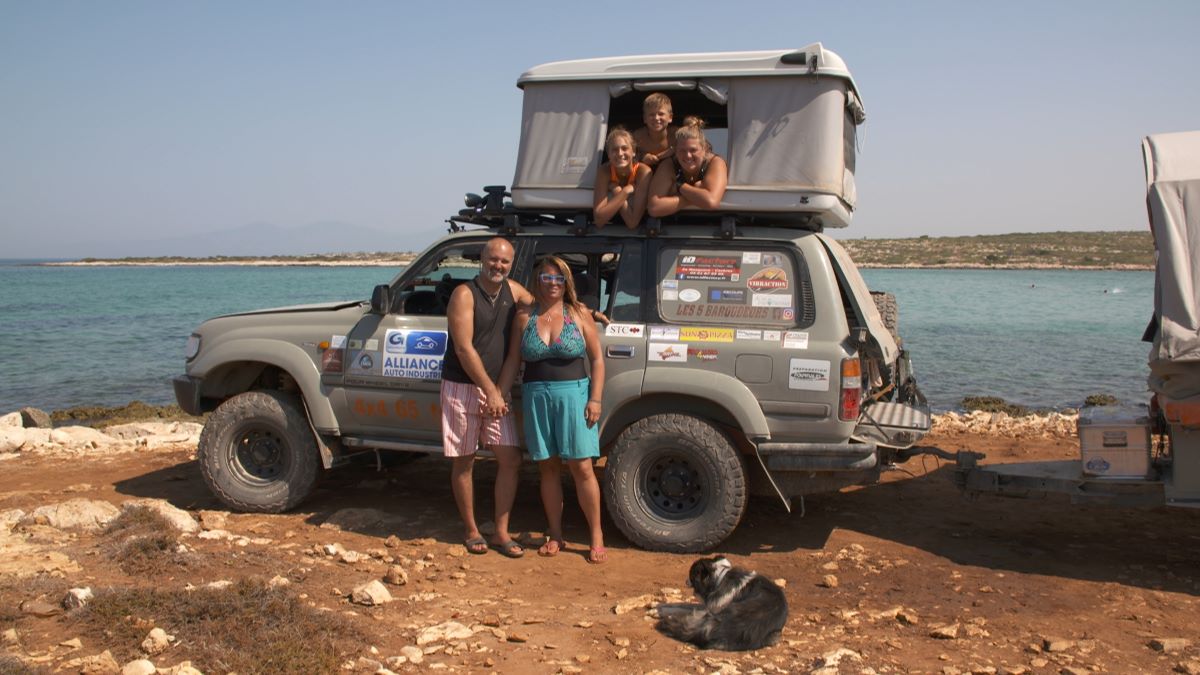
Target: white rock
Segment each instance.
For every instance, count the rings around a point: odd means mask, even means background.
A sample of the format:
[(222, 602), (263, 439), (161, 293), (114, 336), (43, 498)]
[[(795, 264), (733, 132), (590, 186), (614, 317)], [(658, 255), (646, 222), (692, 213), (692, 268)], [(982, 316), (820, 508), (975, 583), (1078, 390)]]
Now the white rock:
[(406, 570), (400, 565), (390, 565), (383, 579), (388, 584), (400, 586), (408, 584), (408, 575)]
[(113, 444), (116, 439), (98, 430), (89, 427), (77, 426), (68, 426), (51, 430), (49, 437), (51, 442), (69, 449), (101, 448)]
[(153, 675), (158, 671), (152, 661), (145, 659), (138, 659), (125, 664), (120, 671), (121, 675)]
[(464, 640), (474, 635), (474, 630), (458, 622), (450, 621), (426, 628), (419, 633), (416, 640), (418, 646), (450, 640)]
[(287, 578), (279, 575), (276, 575), (269, 580), (267, 584), (270, 588), (279, 588), (290, 585), (291, 581)]
[(0, 535), (11, 531), (13, 527), (25, 517), (26, 513), (20, 509), (9, 509), (11, 510), (0, 511)]
[(0, 453), (8, 453), (20, 451), (27, 441), (27, 435), (24, 428), (20, 427), (4, 427), (0, 426)]
[(2, 641), (5, 646), (14, 646), (19, 645), (19, 636), (15, 628), (9, 628), (4, 631), (2, 637)]
[(618, 602), (613, 608), (614, 614), (624, 614), (636, 609), (642, 609), (650, 607), (655, 601), (654, 596), (649, 594), (648, 594), (625, 599)]
[(151, 656), (159, 655), (166, 650), (174, 639), (174, 635), (169, 635), (161, 628), (156, 627), (152, 629), (140, 645), (143, 652)]
[(90, 587), (83, 587), (81, 588), (73, 588), (69, 589), (61, 600), (61, 604), (64, 609), (74, 609), (82, 607), (87, 604), (90, 600), (94, 599), (94, 595)]
[(39, 507), (23, 519), (22, 523), (32, 523), (44, 517), (48, 525), (57, 528), (76, 528), (92, 531), (99, 530), (119, 514), (119, 509), (104, 501), (84, 499), (73, 499), (63, 502)]
[(436, 626), (430, 626), (416, 635), (416, 642), (419, 646), (434, 643), (442, 643), (447, 640), (465, 640), (476, 633), (471, 629), (455, 621), (447, 621)]
[(361, 584), (354, 588), (351, 594), (351, 601), (357, 604), (368, 606), (375, 606), (394, 601), (388, 589), (377, 579)]
[(21, 414), (18, 412), (11, 412), (0, 417), (0, 428), (23, 428), (23, 424)]
[(125, 502), (121, 506), (122, 512), (139, 507), (146, 508), (156, 512), (182, 532), (187, 533), (193, 533), (199, 531), (200, 527), (190, 513), (176, 507), (163, 499), (133, 499)]
[(233, 585), (233, 582), (230, 580), (217, 580), (204, 585), (203, 588), (215, 590), (222, 590), (227, 588)]
[(423, 650), (415, 646), (409, 645), (401, 648), (401, 655), (408, 659), (409, 662), (415, 664), (420, 664), (424, 658)]

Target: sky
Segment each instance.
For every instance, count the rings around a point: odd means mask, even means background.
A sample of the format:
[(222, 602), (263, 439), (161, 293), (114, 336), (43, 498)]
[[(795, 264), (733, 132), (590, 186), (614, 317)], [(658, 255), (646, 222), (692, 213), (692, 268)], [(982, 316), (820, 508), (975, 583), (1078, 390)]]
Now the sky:
[(209, 2), (0, 0), (0, 258), (236, 253), (247, 232), (303, 232), (320, 251), (361, 250), (364, 233), (370, 250), (419, 250), (446, 232), (445, 219), (462, 207), (462, 193), (513, 180), (521, 109), (518, 75), (536, 64), (568, 59), (650, 53), (799, 48), (818, 41), (848, 62), (866, 107), (856, 174), (859, 204), (852, 224), (839, 237), (900, 237), (1066, 230), (1129, 230), (1147, 227), (1140, 141), (1146, 134), (1200, 129), (1200, 3), (1193, 0), (1009, 2), (739, 2), (637, 3), (510, 2)]

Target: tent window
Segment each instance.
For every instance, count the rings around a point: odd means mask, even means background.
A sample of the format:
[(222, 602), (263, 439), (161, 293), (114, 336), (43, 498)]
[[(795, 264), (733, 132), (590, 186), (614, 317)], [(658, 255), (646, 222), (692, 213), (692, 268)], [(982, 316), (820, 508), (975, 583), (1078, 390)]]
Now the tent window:
[[(706, 136), (712, 144), (715, 153), (723, 156), (727, 155), (728, 139), (728, 108), (726, 104), (714, 102), (700, 90), (671, 90), (663, 92), (672, 100), (673, 124), (677, 126), (687, 116), (694, 115), (703, 119), (706, 125), (705, 132)], [(632, 132), (643, 126), (642, 115), (642, 104), (646, 96), (653, 92), (634, 90), (611, 99), (608, 120), (609, 130), (620, 124)], [(720, 91), (720, 87), (706, 87), (710, 96), (715, 91)]]

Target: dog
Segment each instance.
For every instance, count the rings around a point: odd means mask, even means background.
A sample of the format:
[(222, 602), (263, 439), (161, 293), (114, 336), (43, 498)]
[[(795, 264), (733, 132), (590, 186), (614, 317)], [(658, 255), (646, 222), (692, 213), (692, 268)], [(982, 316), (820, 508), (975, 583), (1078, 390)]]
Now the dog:
[(704, 604), (666, 603), (658, 605), (659, 620), (655, 627), (664, 634), (703, 649), (734, 651), (752, 650), (777, 644), (788, 617), (788, 607), (784, 591), (771, 580), (754, 572), (734, 567), (726, 558), (718, 556), (696, 560), (690, 567), (688, 584)]

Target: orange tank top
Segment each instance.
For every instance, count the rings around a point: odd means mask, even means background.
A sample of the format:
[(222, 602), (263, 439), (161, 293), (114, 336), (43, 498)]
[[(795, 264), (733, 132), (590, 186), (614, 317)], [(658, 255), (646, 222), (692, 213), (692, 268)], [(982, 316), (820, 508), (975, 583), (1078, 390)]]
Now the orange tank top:
[(623, 185), (617, 175), (615, 167), (610, 162), (610, 184), (614, 184), (623, 187), (630, 184), (635, 180), (639, 170), (640, 170), (640, 164), (633, 161), (628, 179)]

